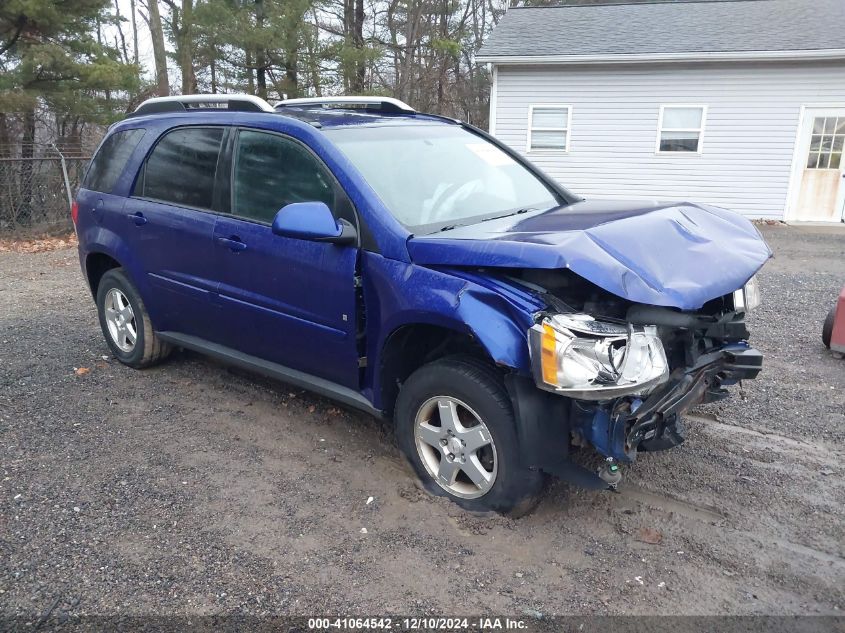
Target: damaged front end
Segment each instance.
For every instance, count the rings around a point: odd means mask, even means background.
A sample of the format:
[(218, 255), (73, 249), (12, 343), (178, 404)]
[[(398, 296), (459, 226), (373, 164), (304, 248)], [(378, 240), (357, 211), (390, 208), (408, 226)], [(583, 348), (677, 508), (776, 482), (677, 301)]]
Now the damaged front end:
[[(625, 301), (567, 271), (510, 271), (509, 279), (531, 287), (543, 296), (550, 308), (536, 315), (536, 323), (528, 333), (534, 383), (543, 390), (567, 398), (566, 417), (570, 446), (591, 445), (608, 459), (631, 463), (639, 451), (666, 450), (684, 441), (682, 414), (694, 405), (720, 400), (728, 395), (727, 386), (756, 377), (762, 368), (762, 354), (749, 346), (744, 313), (760, 301), (754, 280), (738, 291), (710, 301), (694, 312)], [(568, 466), (563, 473), (548, 459), (543, 469), (571, 479)]]
[(681, 415), (694, 405), (717, 401), (726, 397), (729, 392), (724, 388), (741, 380), (756, 378), (762, 367), (762, 354), (744, 343), (727, 343), (699, 356), (692, 366), (676, 368), (662, 384), (646, 392), (595, 402), (573, 400), (569, 421), (574, 445), (592, 444), (603, 455), (622, 461), (630, 462), (635, 459), (637, 451), (649, 451), (664, 450), (681, 444), (685, 438)]
[(748, 346), (744, 315), (759, 298), (751, 280), (773, 253), (750, 221), (726, 210), (701, 204), (589, 200), (535, 213), (515, 214), (408, 239), (409, 255), (416, 264), (470, 272), (500, 288), (508, 285), (529, 291), (547, 307), (538, 311), (530, 306), (530, 376), (525, 363), (510, 365), (519, 369), (505, 377), (519, 421), (521, 451), (527, 465), (591, 487), (606, 487), (596, 475), (577, 469), (567, 457), (572, 446), (590, 444), (610, 460), (632, 461), (639, 450), (657, 450), (677, 445), (683, 440), (681, 414), (694, 405), (725, 397), (727, 385), (758, 375), (762, 356)]

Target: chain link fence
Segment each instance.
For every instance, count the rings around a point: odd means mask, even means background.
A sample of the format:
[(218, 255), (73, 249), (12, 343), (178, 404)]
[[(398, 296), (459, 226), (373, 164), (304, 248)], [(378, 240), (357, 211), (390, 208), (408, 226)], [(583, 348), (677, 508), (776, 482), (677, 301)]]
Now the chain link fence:
[(0, 234), (15, 235), (62, 232), (71, 230), (70, 205), (90, 159), (90, 151), (80, 146), (59, 146), (52, 144), (32, 144), (27, 147), (17, 143), (13, 149), (0, 147)]

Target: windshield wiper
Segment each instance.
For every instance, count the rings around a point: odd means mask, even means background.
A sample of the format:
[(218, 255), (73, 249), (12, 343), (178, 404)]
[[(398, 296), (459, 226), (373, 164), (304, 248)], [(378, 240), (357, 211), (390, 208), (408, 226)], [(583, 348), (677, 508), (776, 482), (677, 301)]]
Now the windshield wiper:
[(499, 216), (495, 216), (487, 218), (482, 219), (481, 222), (495, 220), (500, 219), (514, 215), (528, 213), (526, 212), (537, 210), (537, 207), (524, 207)]
[(468, 223), (464, 223), (450, 224), (442, 227), (435, 232), (442, 232), (452, 230), (459, 227), (466, 226), (469, 224), (473, 224), (477, 222), (482, 222), (495, 220), (508, 217), (519, 214), (523, 214), (531, 211), (535, 211), (539, 209), (539, 207), (525, 207), (497, 216), (484, 218)]

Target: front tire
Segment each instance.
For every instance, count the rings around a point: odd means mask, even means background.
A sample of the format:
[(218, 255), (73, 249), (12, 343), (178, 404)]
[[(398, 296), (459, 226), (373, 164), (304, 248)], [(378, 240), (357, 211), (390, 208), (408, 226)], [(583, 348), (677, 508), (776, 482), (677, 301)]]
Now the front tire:
[(158, 338), (154, 331), (144, 304), (135, 287), (120, 267), (105, 272), (97, 288), (97, 303), (100, 325), (107, 343), (120, 362), (134, 368), (143, 368), (156, 364), (168, 356), (171, 350), (169, 345)]
[(455, 357), (436, 361), (417, 370), (403, 384), (397, 400), (395, 415), (397, 440), (425, 488), (433, 494), (445, 496), (467, 510), (478, 512), (494, 511), (519, 516), (531, 510), (536, 504), (543, 482), (542, 473), (521, 467), (515, 420), (512, 405), (499, 375), (492, 367), (470, 358)]

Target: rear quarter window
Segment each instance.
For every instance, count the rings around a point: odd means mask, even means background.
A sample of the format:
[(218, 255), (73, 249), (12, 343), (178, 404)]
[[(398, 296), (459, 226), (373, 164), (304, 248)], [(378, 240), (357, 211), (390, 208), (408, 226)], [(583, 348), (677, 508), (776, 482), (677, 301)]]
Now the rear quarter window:
[(87, 189), (104, 193), (110, 193), (122, 172), (125, 168), (129, 158), (145, 133), (145, 129), (132, 129), (114, 133), (105, 139), (92, 160), (82, 186)]

